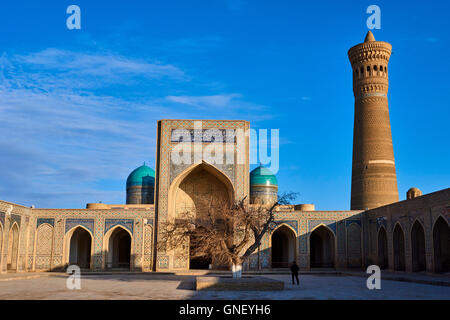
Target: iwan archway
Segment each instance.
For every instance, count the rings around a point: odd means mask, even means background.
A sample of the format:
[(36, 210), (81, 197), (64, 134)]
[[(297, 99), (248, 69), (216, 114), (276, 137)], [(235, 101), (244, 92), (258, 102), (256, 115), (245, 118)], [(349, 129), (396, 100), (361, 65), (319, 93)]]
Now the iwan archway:
[(271, 252), (272, 268), (288, 268), (296, 258), (296, 235), (292, 229), (285, 225), (282, 225), (274, 231), (271, 238)]
[(378, 266), (382, 269), (387, 269), (388, 267), (388, 245), (387, 234), (385, 229), (382, 225), (378, 232), (378, 253), (377, 251), (378, 259)]
[(412, 264), (412, 271), (415, 272), (426, 271), (426, 257), (425, 236), (424, 229), (419, 221), (416, 221), (413, 225), (411, 232), (411, 242)]
[(128, 270), (132, 268), (131, 250), (132, 246), (132, 236), (130, 232), (126, 229), (119, 225), (108, 231), (105, 235), (104, 242), (106, 263), (105, 268), (108, 269), (124, 269)]
[[(208, 207), (212, 205), (217, 207), (230, 205), (234, 199), (234, 189), (231, 181), (227, 175), (215, 167), (205, 162), (199, 164), (190, 166), (175, 179), (169, 190), (169, 220), (179, 219), (187, 216), (197, 219), (205, 219), (208, 212)], [(188, 239), (184, 250), (189, 252), (181, 252), (183, 249), (176, 249), (173, 254), (179, 256), (187, 254), (189, 255), (188, 267), (192, 269), (208, 269), (210, 266), (216, 268), (228, 268), (212, 256), (204, 255), (198, 252), (195, 245), (196, 239)]]
[(443, 217), (439, 217), (436, 221), (433, 228), (433, 249), (434, 271), (438, 273), (446, 273), (450, 272), (450, 227), (447, 221), (445, 221)]
[(310, 238), (310, 268), (334, 268), (335, 264), (335, 237), (332, 231), (328, 227), (321, 225), (312, 231)]
[(66, 238), (66, 263), (69, 265), (76, 265), (83, 269), (92, 269), (93, 243), (92, 239), (93, 239), (91, 232), (85, 228), (81, 226), (77, 226), (72, 229), (67, 233)]

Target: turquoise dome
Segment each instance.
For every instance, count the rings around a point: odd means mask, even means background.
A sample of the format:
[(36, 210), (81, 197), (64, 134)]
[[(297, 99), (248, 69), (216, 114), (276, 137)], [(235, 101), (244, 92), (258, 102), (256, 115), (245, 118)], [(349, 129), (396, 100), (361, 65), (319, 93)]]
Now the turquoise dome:
[(147, 166), (144, 163), (144, 165), (137, 168), (133, 171), (131, 173), (128, 177), (127, 179), (126, 186), (127, 188), (135, 186), (154, 186), (155, 180), (155, 171), (151, 168)]
[(278, 183), (275, 175), (268, 169), (261, 165), (250, 172), (250, 185), (267, 185), (278, 186)]

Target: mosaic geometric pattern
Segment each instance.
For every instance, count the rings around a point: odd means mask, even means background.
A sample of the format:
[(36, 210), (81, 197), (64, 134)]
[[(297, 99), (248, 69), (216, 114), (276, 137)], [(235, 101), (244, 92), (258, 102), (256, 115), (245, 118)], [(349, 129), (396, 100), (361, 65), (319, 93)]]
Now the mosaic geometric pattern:
[(185, 269), (189, 267), (188, 264), (188, 260), (187, 256), (174, 256), (174, 268), (181, 268)]
[(92, 234), (94, 231), (94, 219), (66, 219), (65, 224), (65, 233), (66, 233), (73, 228), (77, 226), (82, 226), (89, 230)]
[(151, 225), (148, 224), (144, 226), (144, 241), (143, 260), (143, 265), (144, 269), (151, 269), (152, 256), (153, 240), (153, 229)]
[(46, 223), (52, 226), (54, 226), (54, 219), (52, 218), (38, 218), (37, 221), (36, 228), (37, 228), (42, 224)]
[(377, 232), (381, 226), (384, 226), (386, 228), (387, 217), (378, 217), (376, 218), (377, 228)]
[(270, 266), (270, 258), (269, 254), (268, 254), (261, 256), (261, 267), (264, 268), (269, 268)]
[[(64, 220), (60, 218), (59, 219), (55, 219), (54, 236), (54, 256), (56, 261), (60, 261), (55, 257), (61, 256), (63, 252), (64, 240), (64, 234), (65, 236), (64, 227)], [(61, 267), (61, 263), (57, 264), (59, 265), (55, 264), (51, 267)]]
[(308, 223), (309, 221), (308, 227), (309, 225), (309, 231), (313, 230), (315, 227), (321, 224), (323, 224), (330, 228), (334, 233), (336, 236), (336, 221), (334, 220), (309, 220)]
[(167, 269), (169, 266), (169, 256), (158, 256), (157, 259), (157, 263), (159, 268), (162, 269)]
[(360, 220), (356, 220), (346, 219), (345, 221), (347, 228), (350, 224), (355, 223), (359, 225), (361, 228), (361, 222)]
[(36, 249), (36, 269), (42, 270), (43, 269), (51, 269), (51, 259), (53, 248), (53, 226), (46, 224), (42, 224), (37, 231), (37, 241), (39, 244)]
[(17, 222), (17, 223), (20, 228), (21, 222), (21, 217), (20, 215), (12, 214), (11, 215), (11, 219), (16, 222)]
[(105, 233), (112, 228), (118, 225), (125, 227), (128, 231), (129, 230), (131, 234), (133, 234), (133, 230), (134, 220), (132, 219), (105, 219), (105, 226), (104, 233)]
[(298, 233), (298, 221), (296, 220), (280, 220), (278, 221), (274, 221), (274, 222), (270, 227), (270, 231), (272, 232), (281, 225), (284, 224), (288, 225), (288, 226), (292, 227), (296, 234)]
[(28, 255), (27, 268), (28, 270), (32, 270), (33, 266), (34, 256), (34, 247), (36, 228), (34, 227), (37, 221), (36, 217), (31, 217), (30, 220), (29, 224), (28, 243), (28, 247), (27, 251)]

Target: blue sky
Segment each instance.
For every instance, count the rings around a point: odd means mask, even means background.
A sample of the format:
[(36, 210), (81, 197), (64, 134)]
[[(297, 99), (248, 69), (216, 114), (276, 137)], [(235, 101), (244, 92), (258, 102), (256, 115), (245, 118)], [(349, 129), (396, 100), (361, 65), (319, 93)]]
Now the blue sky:
[[(262, 1), (220, 0), (198, 1), (19, 1), (0, 3), (0, 182), (0, 198), (25, 205), (83, 208), (86, 202), (125, 203), (125, 177), (145, 161), (154, 168), (156, 121), (163, 118), (224, 119), (242, 119), (251, 121), (252, 128), (280, 129), (280, 170), (277, 176), (281, 191), (299, 191), (298, 203), (315, 203), (318, 210), (347, 210), (350, 206), (353, 112), (352, 74), (346, 51), (363, 40), (366, 33), (366, 8), (373, 4), (380, 6), (382, 15), (381, 30), (373, 31), (377, 40), (390, 42), (393, 46), (390, 68), (389, 103), (400, 199), (404, 199), (408, 187), (416, 186), (426, 193), (449, 187), (450, 176), (449, 127), (450, 79), (448, 17), (450, 6), (447, 1)], [(67, 30), (66, 25), (66, 9), (71, 3), (81, 7), (81, 30)]]

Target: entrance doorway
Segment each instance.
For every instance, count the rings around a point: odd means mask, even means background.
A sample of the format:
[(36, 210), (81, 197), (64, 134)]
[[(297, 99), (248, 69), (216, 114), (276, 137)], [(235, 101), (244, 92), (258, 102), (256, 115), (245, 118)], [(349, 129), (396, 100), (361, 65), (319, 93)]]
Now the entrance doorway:
[(288, 268), (292, 263), (295, 259), (295, 240), (296, 238), (294, 232), (288, 227), (283, 225), (276, 230), (272, 235), (272, 245), (271, 249), (272, 255), (272, 268)]
[(450, 272), (450, 228), (448, 223), (441, 217), (439, 217), (434, 226), (433, 231), (434, 262), (435, 266), (435, 272), (442, 273), (446, 273)]
[(394, 252), (394, 270), (399, 271), (405, 271), (405, 240), (403, 231), (399, 225), (397, 224), (394, 230), (393, 238)]
[(378, 233), (378, 266), (382, 269), (386, 269), (388, 266), (388, 252), (387, 235), (386, 230), (382, 227), (381, 227)]
[(90, 268), (91, 258), (91, 251), (92, 239), (90, 233), (81, 227), (77, 227), (73, 233), (70, 240), (69, 266), (74, 264), (77, 265), (82, 269), (86, 269)]
[(108, 268), (119, 269), (130, 269), (131, 253), (131, 237), (128, 231), (127, 231), (121, 227), (117, 227), (111, 234), (109, 240), (109, 247), (108, 251), (107, 264)]
[(311, 233), (310, 238), (310, 263), (312, 268), (333, 268), (335, 259), (335, 240), (334, 235), (328, 228), (324, 226), (320, 226)]
[(425, 271), (426, 269), (426, 264), (425, 241), (425, 237), (424, 230), (421, 224), (417, 220), (413, 226), (411, 233), (412, 257), (412, 271), (416, 272)]

